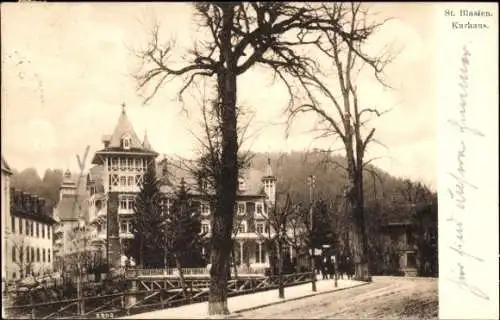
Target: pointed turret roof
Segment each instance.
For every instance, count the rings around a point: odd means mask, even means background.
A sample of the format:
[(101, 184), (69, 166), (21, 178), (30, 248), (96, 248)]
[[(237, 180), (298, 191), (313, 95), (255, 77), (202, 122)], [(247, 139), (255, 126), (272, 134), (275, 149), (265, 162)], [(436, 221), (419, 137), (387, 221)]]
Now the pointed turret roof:
[(112, 148), (120, 148), (122, 145), (122, 138), (126, 136), (130, 136), (130, 147), (133, 148), (141, 149), (143, 148), (142, 144), (135, 131), (126, 113), (125, 108), (125, 104), (122, 104), (122, 110), (116, 126), (110, 140), (109, 147)]
[(146, 130), (144, 135), (144, 139), (142, 145), (145, 149), (151, 149), (151, 147), (150, 143), (148, 139), (147, 130)]
[(264, 175), (263, 179), (276, 179), (276, 177), (274, 175), (271, 164), (271, 160), (272, 159), (268, 158), (268, 161), (265, 168)]
[[(112, 135), (103, 137), (104, 149), (95, 152), (92, 164), (100, 164), (103, 158), (100, 158), (99, 155), (105, 155), (123, 153), (131, 153), (143, 155), (148, 155), (156, 157), (158, 154), (152, 149), (146, 134), (144, 141), (142, 143), (137, 135), (126, 113), (125, 104), (122, 104), (122, 110), (116, 126)], [(123, 138), (128, 138), (128, 148), (125, 149), (123, 145)]]

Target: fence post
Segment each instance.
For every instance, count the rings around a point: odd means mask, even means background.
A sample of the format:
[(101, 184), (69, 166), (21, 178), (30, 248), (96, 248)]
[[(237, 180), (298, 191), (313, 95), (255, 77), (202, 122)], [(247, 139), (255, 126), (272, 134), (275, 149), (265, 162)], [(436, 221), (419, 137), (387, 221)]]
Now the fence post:
[(130, 273), (132, 277), (129, 281), (131, 282), (130, 284), (131, 286), (129, 292), (129, 294), (127, 294), (127, 301), (126, 306), (128, 311), (128, 307), (133, 305), (136, 304), (136, 300), (137, 284), (137, 270), (131, 270), (132, 272)]
[(30, 302), (32, 306), (31, 309), (31, 319), (36, 319), (36, 312), (34, 304), (33, 294), (32, 293), (32, 289), (29, 290)]

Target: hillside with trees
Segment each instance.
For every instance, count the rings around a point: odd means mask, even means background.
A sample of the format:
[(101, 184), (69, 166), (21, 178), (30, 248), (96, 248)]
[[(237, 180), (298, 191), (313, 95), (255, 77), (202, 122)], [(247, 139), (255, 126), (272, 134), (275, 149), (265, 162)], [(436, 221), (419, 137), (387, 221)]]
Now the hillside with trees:
[(59, 169), (46, 169), (42, 179), (39, 175), (35, 168), (28, 168), (21, 171), (13, 170), (13, 174), (11, 178), (11, 187), (19, 190), (37, 195), (44, 198), (46, 202), (45, 210), (46, 209), (47, 214), (52, 215), (52, 209), (57, 205), (59, 198), (59, 188), (63, 179), (63, 171)]

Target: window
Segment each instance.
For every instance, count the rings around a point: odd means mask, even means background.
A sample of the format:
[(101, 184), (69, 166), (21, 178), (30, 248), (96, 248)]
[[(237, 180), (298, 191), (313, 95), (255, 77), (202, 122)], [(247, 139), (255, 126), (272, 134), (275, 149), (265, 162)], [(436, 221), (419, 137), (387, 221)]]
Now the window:
[(51, 239), (51, 236), (52, 230), (50, 226), (47, 226), (47, 233), (48, 239)]
[(210, 228), (208, 223), (202, 223), (202, 233), (206, 234), (209, 233)]
[(19, 250), (19, 259), (20, 263), (23, 263), (24, 258), (24, 254), (23, 247), (20, 247)]
[(264, 232), (264, 223), (257, 223), (256, 226), (256, 232), (260, 234), (263, 234)]
[(118, 170), (119, 164), (119, 159), (115, 157), (114, 157), (110, 160), (112, 160), (112, 170)]
[(19, 232), (22, 236), (23, 232), (23, 225), (22, 221), (23, 223), (22, 219), (19, 219)]
[(256, 263), (264, 263), (264, 251), (261, 243), (258, 243), (256, 247), (254, 248), (256, 249), (255, 253)]
[(128, 226), (126, 221), (121, 221), (120, 226), (120, 232), (123, 233), (127, 233), (128, 230), (127, 229)]
[(51, 262), (51, 251), (52, 250), (48, 249), (48, 253), (47, 258), (48, 258), (48, 262)]
[(36, 261), (39, 262), (40, 262), (40, 250), (41, 249), (37, 248), (36, 253)]
[(30, 224), (30, 232), (32, 237), (33, 237), (35, 233), (34, 230), (34, 224), (32, 221)]
[(13, 272), (12, 274), (12, 278), (15, 279), (16, 279), (17, 275), (16, 272)]
[(241, 221), (241, 223), (239, 223), (238, 228), (238, 233), (246, 233), (247, 231), (247, 226), (246, 221)]
[(257, 203), (256, 206), (256, 211), (258, 214), (262, 214), (263, 212), (263, 207), (262, 203)]
[(124, 136), (122, 140), (123, 146), (123, 148), (127, 150), (130, 149), (131, 145), (130, 144), (130, 137), (127, 135), (128, 136)]
[(126, 186), (127, 182), (127, 180), (125, 176), (120, 176), (120, 186)]
[(31, 254), (30, 261), (33, 262), (35, 261), (35, 251), (33, 247), (31, 247)]
[(237, 207), (237, 211), (239, 215), (244, 215), (245, 213), (245, 204), (243, 201), (242, 203), (238, 203)]
[(127, 178), (128, 186), (134, 186), (135, 184), (135, 177), (133, 176), (128, 176)]
[(16, 232), (15, 223), (15, 217), (12, 216), (11, 219), (11, 229), (12, 233), (15, 233)]
[(30, 235), (29, 222), (28, 220), (25, 220), (25, 232), (28, 237)]
[(46, 262), (46, 249), (43, 249), (42, 252), (42, 261), (45, 262)]
[(133, 210), (134, 204), (134, 196), (132, 195), (120, 195), (119, 202), (119, 208), (122, 210)]
[(210, 213), (210, 208), (209, 204), (205, 203), (201, 203), (200, 206), (201, 214), (204, 215), (209, 215)]
[(46, 226), (44, 225), (42, 225), (42, 238), (45, 238), (45, 230)]
[(133, 228), (132, 223), (130, 220), (122, 220), (120, 223), (120, 233), (131, 233), (133, 232)]
[(12, 248), (12, 260), (13, 262), (17, 262), (16, 259), (16, 248), (14, 245)]
[(40, 237), (40, 232), (39, 228), (40, 226), (38, 222), (36, 224), (36, 237)]
[(245, 184), (245, 180), (243, 178), (239, 178), (238, 180), (239, 186), (238, 186), (240, 191), (246, 190), (245, 189), (246, 185)]
[(127, 169), (130, 171), (134, 170), (134, 159), (128, 159), (128, 164)]

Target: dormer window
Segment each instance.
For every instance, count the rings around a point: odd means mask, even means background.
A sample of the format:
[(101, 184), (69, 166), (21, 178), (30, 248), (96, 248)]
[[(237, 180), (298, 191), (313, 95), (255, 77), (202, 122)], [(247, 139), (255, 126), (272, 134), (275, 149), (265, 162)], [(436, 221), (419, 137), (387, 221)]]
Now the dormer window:
[(131, 143), (131, 139), (130, 136), (127, 135), (122, 138), (123, 147), (125, 150), (129, 150), (130, 148)]

